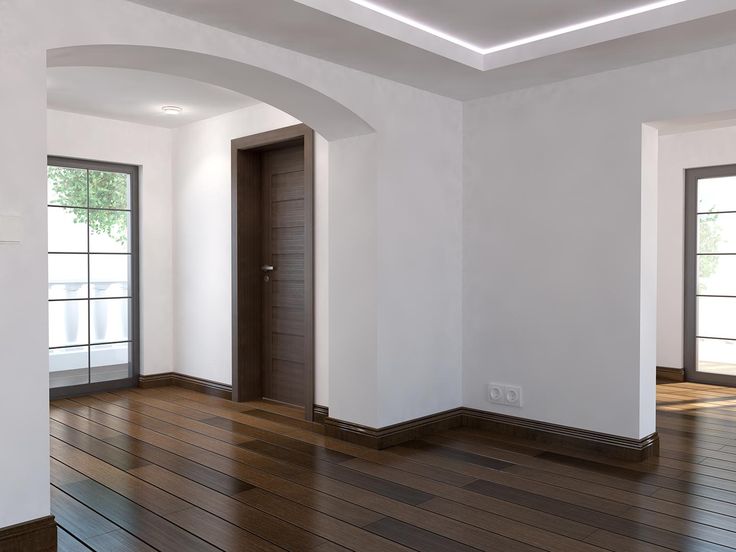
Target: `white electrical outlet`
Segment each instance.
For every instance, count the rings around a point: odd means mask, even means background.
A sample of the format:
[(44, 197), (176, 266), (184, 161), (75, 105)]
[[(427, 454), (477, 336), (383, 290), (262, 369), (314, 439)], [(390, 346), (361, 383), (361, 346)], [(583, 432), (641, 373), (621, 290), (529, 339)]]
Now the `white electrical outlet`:
[(491, 403), (509, 406), (518, 407), (522, 407), (522, 391), (520, 386), (507, 385), (503, 384), (491, 383), (488, 386), (488, 399)]

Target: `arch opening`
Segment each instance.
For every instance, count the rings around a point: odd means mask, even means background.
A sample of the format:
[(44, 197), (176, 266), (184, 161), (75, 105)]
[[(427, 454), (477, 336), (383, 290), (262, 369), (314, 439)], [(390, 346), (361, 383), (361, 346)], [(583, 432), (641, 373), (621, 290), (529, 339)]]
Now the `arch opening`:
[(300, 120), (318, 132), (329, 141), (371, 134), (375, 130), (364, 120), (345, 106), (326, 95), (301, 83), (268, 70), (233, 60), (186, 50), (147, 46), (129, 45), (85, 45), (55, 48), (47, 51), (47, 67), (111, 67), (142, 70), (177, 76), (211, 84), (255, 98), (271, 105)]

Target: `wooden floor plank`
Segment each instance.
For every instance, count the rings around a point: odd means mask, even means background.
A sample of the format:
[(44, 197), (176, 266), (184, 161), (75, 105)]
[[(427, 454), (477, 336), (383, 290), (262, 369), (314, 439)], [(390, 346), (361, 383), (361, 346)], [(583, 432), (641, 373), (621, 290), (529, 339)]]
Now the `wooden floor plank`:
[[(556, 528), (554, 529), (564, 531), (569, 530), (569, 525), (564, 520), (556, 519), (551, 519), (548, 526)], [(508, 507), (502, 510), (504, 510), (510, 513), (510, 515), (521, 515), (523, 517), (526, 512), (521, 509), (516, 509), (509, 505), (505, 505)], [(210, 406), (214, 403), (218, 403), (215, 401), (208, 397), (201, 399), (209, 405), (208, 407), (213, 413), (217, 413), (217, 408)], [(586, 535), (592, 531), (592, 528), (582, 528), (576, 533), (579, 535)], [(244, 424), (231, 424), (230, 428), (236, 431), (241, 431), (240, 427), (244, 427)], [(189, 395), (187, 392), (177, 391), (175, 394)], [(496, 508), (495, 513), (502, 509), (497, 506), (499, 505), (494, 505)], [(269, 438), (269, 436), (259, 435), (260, 437)], [(282, 445), (284, 441), (275, 441)], [(339, 442), (342, 446), (345, 443)], [(245, 420), (242, 416), (239, 418)], [(269, 440), (273, 441), (273, 437)], [(488, 503), (484, 506), (488, 507)]]
[(662, 456), (635, 464), (596, 457), (466, 428), (450, 430), (380, 452), (326, 436), (321, 425), (304, 421), (301, 409), (264, 401), (236, 403), (183, 388), (130, 389), (53, 402), (50, 409), (52, 510), (59, 524), (59, 549), (66, 552), (95, 551), (300, 550), (313, 552), (426, 550), (527, 552), (666, 551), (724, 552), (736, 549), (736, 391), (730, 388), (687, 383), (658, 385), (658, 419)]
[[(186, 525), (178, 525), (175, 519), (168, 519), (176, 512), (192, 509), (192, 505), (111, 466), (111, 477), (86, 478), (80, 481), (69, 482), (51, 481), (63, 491), (110, 521), (157, 549), (176, 550), (179, 545), (182, 550), (217, 550), (210, 543), (223, 532), (223, 526), (232, 534), (255, 550), (269, 551), (278, 549), (252, 534), (247, 538), (235, 525), (214, 525), (204, 510), (197, 508), (198, 517), (188, 520)], [(100, 474), (101, 461), (56, 439), (52, 439), (52, 461), (63, 462), (68, 468), (83, 474)], [(233, 545), (227, 550), (239, 550), (238, 546)], [(174, 507), (169, 503), (172, 499), (176, 501)], [(156, 526), (161, 530), (156, 533)]]
[[(501, 538), (492, 534), (477, 530), (471, 527), (465, 527), (460, 523), (446, 519), (445, 524), (451, 526), (457, 538), (475, 539), (482, 549)], [(344, 476), (355, 479), (351, 482), (359, 482), (366, 487), (373, 487), (373, 490), (378, 490), (398, 493), (405, 498), (408, 492), (410, 499), (415, 499), (418, 493), (413, 493), (399, 485), (395, 485), (387, 481), (382, 481), (371, 478), (367, 478), (357, 472)], [(409, 516), (417, 523), (422, 524), (426, 527), (432, 527), (436, 525), (436, 516), (428, 512), (415, 511)], [(363, 504), (373, 505), (375, 497), (367, 498), (369, 494), (362, 494)], [(350, 492), (350, 487), (344, 486), (339, 491), (335, 490), (333, 496), (340, 496), (346, 492)], [(353, 489), (352, 496), (361, 504), (361, 499), (356, 499), (356, 493), (360, 494), (359, 489)], [(431, 495), (421, 494), (421, 499), (429, 499)], [(516, 549), (514, 543), (505, 545), (510, 549)], [(399, 515), (407, 516), (407, 512), (399, 512)], [(330, 464), (328, 469), (332, 469), (334, 465)]]
[[(359, 482), (366, 487), (373, 487), (373, 491), (379, 489), (383, 491), (390, 489), (388, 492), (395, 492), (406, 498), (406, 493), (409, 493), (410, 500), (420, 496), (422, 500), (432, 497), (423, 493), (411, 493), (411, 490), (399, 485), (394, 485), (386, 481), (382, 481), (364, 477), (361, 473), (340, 474), (348, 478), (353, 478), (353, 483)], [(417, 523), (423, 524), (427, 527), (431, 527), (436, 523), (435, 516), (428, 512), (413, 512), (399, 511), (396, 515), (403, 516), (408, 516)], [(367, 504), (379, 509), (383, 506), (374, 506), (375, 502), (375, 498), (364, 493), (360, 499), (360, 491), (343, 486), (340, 491), (334, 490), (335, 496), (341, 496), (344, 492), (352, 493), (353, 499), (359, 502), (363, 500), (362, 504)], [(453, 521), (449, 524), (454, 527), (458, 525), (458, 531), (455, 533), (462, 538), (473, 538), (472, 535), (476, 532), (474, 528), (469, 527), (465, 527)], [(481, 544), (482, 550), (487, 541), (493, 542), (499, 538), (491, 533), (484, 535), (478, 535), (476, 538), (484, 543)], [(328, 466), (326, 469), (331, 470), (333, 466)], [(384, 504), (383, 509), (389, 506)], [(306, 484), (312, 484), (311, 481)]]
[(89, 552), (91, 549), (78, 540), (70, 533), (65, 530), (61, 527), (57, 527), (57, 552)]
[[(461, 529), (455, 532), (462, 537), (472, 538), (476, 538), (481, 546), (481, 549), (485, 549), (486, 543), (492, 543), (499, 538), (491, 534), (484, 534), (481, 530), (479, 535), (473, 536), (477, 531), (473, 528), (465, 528), (460, 524), (452, 521), (451, 526), (457, 526)], [(422, 519), (421, 512), (415, 512), (420, 515), (417, 521), (424, 524), (429, 527), (436, 525), (436, 521), (433, 521), (434, 516), (428, 512), (423, 515), (424, 519)], [(335, 491), (335, 496), (341, 496), (342, 493), (346, 492), (349, 488), (345, 486), (339, 491)], [(391, 486), (390, 482), (384, 482), (384, 486)], [(380, 482), (374, 480), (373, 484), (377, 486)], [(361, 477), (356, 472), (355, 477)], [(359, 489), (354, 489), (354, 492), (359, 492)], [(368, 504), (372, 504), (370, 499), (368, 499)], [(209, 460), (215, 460), (213, 456)], [(366, 493), (363, 497), (369, 496)], [(403, 514), (406, 515), (405, 511)]]
[(168, 522), (160, 516), (93, 480), (89, 478), (71, 483), (51, 482), (56, 485), (66, 494), (116, 525), (133, 534), (156, 549), (163, 552), (188, 551), (202, 551), (213, 552), (217, 549), (203, 540), (199, 539), (192, 534)]
[[(325, 540), (303, 531), (304, 538), (298, 539), (294, 537), (295, 530), (281, 520), (277, 527), (260, 512), (237, 502), (223, 503), (227, 496), (218, 496), (217, 492), (207, 495), (201, 491), (213, 490), (228, 495), (234, 494), (232, 490), (242, 493), (253, 486), (246, 485), (236, 489), (218, 487), (209, 483), (213, 476), (207, 475), (196, 486), (200, 488), (190, 491), (193, 483), (189, 478), (198, 479), (200, 474), (187, 465), (184, 458), (176, 456), (156, 447), (142, 446), (146, 444), (121, 434), (107, 439), (110, 443), (122, 448), (121, 453), (136, 454), (152, 463), (141, 470), (131, 469), (130, 473), (158, 487), (179, 495), (187, 500), (198, 504), (237, 525), (241, 525), (249, 520), (248, 529), (264, 537), (277, 542), (291, 549), (310, 550), (317, 548), (325, 548)], [(362, 539), (356, 538), (362, 534), (357, 530), (352, 536), (354, 540), (362, 541), (360, 549), (373, 550), (393, 550), (393, 545), (380, 538), (380, 542), (372, 543), (375, 539), (364, 531)], [(302, 518), (314, 521), (315, 512)], [(371, 522), (382, 517), (373, 515), (365, 522)], [(168, 515), (169, 519), (179, 520), (179, 516)], [(350, 509), (350, 504), (343, 504), (341, 509)], [(153, 468), (159, 468), (158, 474), (151, 472)], [(178, 481), (173, 482), (172, 478), (176, 473)], [(169, 474), (168, 480), (162, 473)], [(282, 542), (290, 538), (289, 542)]]

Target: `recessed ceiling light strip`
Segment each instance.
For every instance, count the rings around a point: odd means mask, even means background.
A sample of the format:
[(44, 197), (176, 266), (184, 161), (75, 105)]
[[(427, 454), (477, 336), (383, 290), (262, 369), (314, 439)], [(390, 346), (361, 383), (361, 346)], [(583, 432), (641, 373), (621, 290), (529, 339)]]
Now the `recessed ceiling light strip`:
[(400, 14), (384, 7), (376, 4), (368, 0), (348, 0), (351, 2), (413, 27), (478, 53), (483, 53), (484, 49), (470, 43), (459, 38)]
[(538, 34), (490, 47), (483, 48), (466, 41), (435, 28), (393, 11), (368, 0), (348, 0), (351, 2), (430, 34), (482, 55), (493, 53), (524, 45), (584, 29), (648, 12), (687, 1), (688, 0), (662, 0), (627, 10)]

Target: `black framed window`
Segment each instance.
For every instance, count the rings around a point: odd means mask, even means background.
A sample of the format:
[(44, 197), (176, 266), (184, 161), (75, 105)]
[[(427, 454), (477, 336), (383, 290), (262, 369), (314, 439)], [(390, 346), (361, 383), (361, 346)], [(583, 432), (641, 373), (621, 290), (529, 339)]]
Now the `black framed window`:
[(688, 380), (726, 385), (736, 385), (736, 165), (729, 165), (686, 170), (685, 292), (685, 367)]
[(47, 169), (48, 197), (48, 238), (49, 370), (51, 397), (56, 398), (134, 385), (139, 374), (138, 270), (138, 168), (134, 166), (49, 156)]

